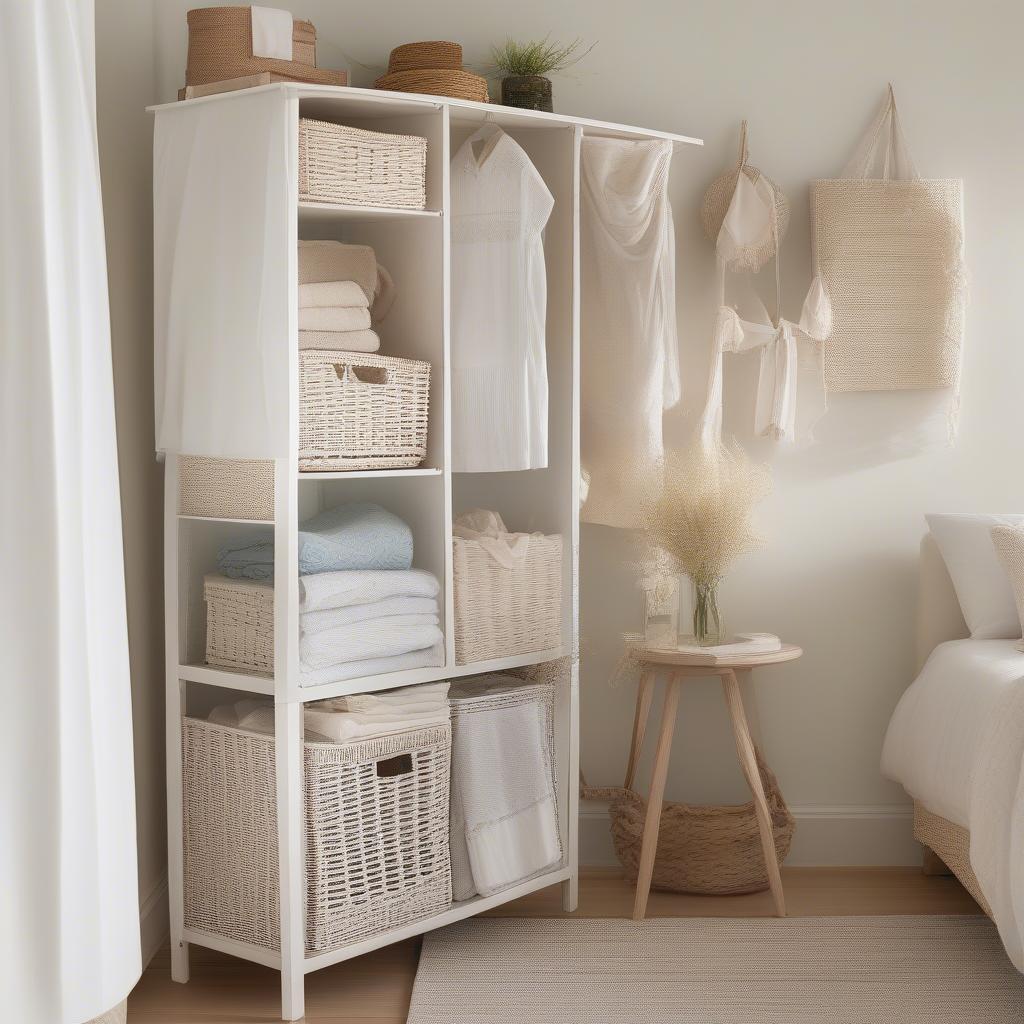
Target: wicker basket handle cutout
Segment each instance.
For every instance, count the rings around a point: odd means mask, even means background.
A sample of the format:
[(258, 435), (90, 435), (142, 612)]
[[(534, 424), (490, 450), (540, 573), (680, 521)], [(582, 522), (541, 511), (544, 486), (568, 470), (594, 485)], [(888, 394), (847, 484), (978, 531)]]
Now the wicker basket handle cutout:
[(377, 778), (392, 778), (410, 774), (414, 768), (411, 754), (401, 754), (395, 756), (378, 760), (375, 766)]
[(359, 383), (374, 386), (384, 385), (388, 383), (389, 375), (386, 367), (365, 366), (355, 364), (339, 363), (333, 365), (339, 380), (345, 383)]

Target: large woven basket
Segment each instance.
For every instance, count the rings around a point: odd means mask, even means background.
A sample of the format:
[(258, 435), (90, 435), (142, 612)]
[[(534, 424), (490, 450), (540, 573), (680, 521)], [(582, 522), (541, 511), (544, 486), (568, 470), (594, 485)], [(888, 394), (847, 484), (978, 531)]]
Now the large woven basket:
[(186, 78), (186, 86), (201, 85), (268, 72), (280, 74), (291, 80), (330, 85), (346, 84), (347, 73), (316, 67), (316, 30), (309, 21), (293, 20), (293, 60), (287, 60), (253, 56), (251, 6), (229, 6), (188, 10), (187, 19), (189, 33)]
[[(305, 941), (308, 954), (333, 950), (443, 911), (451, 902), (449, 831), (450, 726), (444, 725), (347, 744), (305, 743), (304, 748)], [(275, 746), (273, 737), (186, 718), (183, 723), (183, 806), (186, 927), (275, 950), (280, 948)]]
[(187, 455), (181, 455), (178, 460), (179, 474), (179, 514), (190, 516), (269, 521), (274, 520), (274, 462), (269, 460), (227, 459)]
[(391, 50), (388, 66), (388, 73), (435, 69), (462, 70), (463, 53), (461, 45), (450, 41), (431, 40), (403, 44)]
[(274, 675), (274, 590), (272, 584), (246, 580), (234, 580), (216, 573), (204, 576), (204, 599), (206, 606), (206, 636), (205, 659), (207, 664), (255, 674)]
[(374, 81), (374, 88), (378, 89), (441, 96), (487, 103), (489, 99), (486, 79), (470, 72), (453, 69), (423, 69), (390, 72)]
[(528, 553), (520, 567), (509, 569), (498, 563), (477, 541), (456, 537), (453, 541), (456, 663), (461, 665), (555, 648), (562, 642), (562, 536), (534, 534), (530, 538)]
[[(770, 888), (754, 805), (700, 806), (667, 802), (663, 805), (652, 884), (655, 889), (702, 894), (725, 895), (758, 892)], [(630, 881), (637, 877), (647, 807), (644, 799), (634, 791), (621, 788), (596, 789), (585, 787), (582, 795), (588, 799), (608, 799), (615, 852)], [(795, 821), (784, 800), (774, 775), (756, 750), (757, 761), (770, 811), (776, 850), (780, 863), (788, 853), (795, 828)]]
[(376, 207), (392, 207), (421, 209), (425, 208), (426, 138), (376, 132), (302, 117), (299, 122), (299, 200)]
[(419, 466), (426, 454), (431, 366), (426, 362), (370, 354), (313, 350), (300, 351), (300, 433), (299, 468), (304, 471), (327, 472), (410, 467)]

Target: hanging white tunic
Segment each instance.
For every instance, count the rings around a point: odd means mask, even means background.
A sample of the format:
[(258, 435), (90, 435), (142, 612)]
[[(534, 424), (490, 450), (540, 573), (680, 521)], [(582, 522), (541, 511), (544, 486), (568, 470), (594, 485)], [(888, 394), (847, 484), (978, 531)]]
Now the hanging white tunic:
[(461, 147), (451, 162), (452, 240), (452, 469), (457, 472), (489, 472), (544, 468), (547, 464), (548, 391), (545, 348), (546, 280), (542, 233), (553, 207), (553, 197), (525, 152), (513, 139), (497, 128), (478, 132)]

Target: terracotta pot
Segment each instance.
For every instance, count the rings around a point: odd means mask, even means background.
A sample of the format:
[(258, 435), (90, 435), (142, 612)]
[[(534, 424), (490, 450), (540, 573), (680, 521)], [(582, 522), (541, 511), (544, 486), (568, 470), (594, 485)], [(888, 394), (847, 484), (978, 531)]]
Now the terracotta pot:
[(550, 79), (540, 76), (509, 76), (502, 79), (502, 104), (507, 106), (551, 112), (553, 108), (552, 103), (552, 84)]

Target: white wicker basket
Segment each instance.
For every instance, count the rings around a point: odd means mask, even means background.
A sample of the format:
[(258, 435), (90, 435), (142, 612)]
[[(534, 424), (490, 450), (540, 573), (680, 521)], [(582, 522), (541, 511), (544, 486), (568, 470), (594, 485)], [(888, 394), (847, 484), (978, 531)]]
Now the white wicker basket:
[(206, 664), (257, 674), (273, 675), (274, 667), (274, 584), (232, 579), (218, 574), (204, 576), (204, 598), (206, 605)]
[(179, 511), (182, 515), (274, 521), (274, 461), (213, 458), (204, 456), (182, 455), (179, 459)]
[[(348, 744), (305, 743), (304, 747), (306, 920), (306, 948), (308, 954), (324, 953), (445, 910), (451, 903), (449, 831), (450, 726), (444, 725)], [(275, 792), (275, 745), (273, 737), (186, 718), (183, 724), (183, 800), (186, 927), (275, 950), (280, 949), (278, 855)]]
[(431, 363), (372, 354), (317, 350), (300, 351), (300, 437), (299, 466), (302, 471), (328, 472), (410, 467), (419, 466), (426, 454)]
[(521, 566), (511, 570), (502, 566), (475, 540), (454, 537), (455, 656), (457, 665), (467, 664), (559, 647), (562, 639), (562, 537), (557, 535), (549, 536), (535, 534), (530, 537), (528, 552)]
[(304, 118), (299, 120), (299, 200), (377, 207), (396, 207), (421, 209), (425, 208), (426, 138), (375, 132)]

